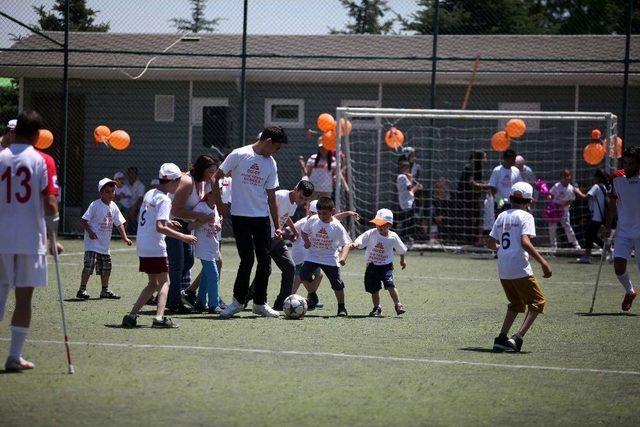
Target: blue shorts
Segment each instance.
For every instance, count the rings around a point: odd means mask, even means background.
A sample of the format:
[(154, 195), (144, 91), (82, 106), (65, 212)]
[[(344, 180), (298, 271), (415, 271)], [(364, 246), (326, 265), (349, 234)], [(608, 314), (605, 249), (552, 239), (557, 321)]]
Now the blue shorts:
[(317, 269), (321, 269), (325, 274), (331, 285), (331, 288), (335, 291), (343, 290), (345, 286), (340, 276), (339, 267), (315, 263), (306, 260), (301, 267), (300, 276), (301, 280), (308, 282), (312, 282), (314, 273)]
[(393, 276), (393, 264), (391, 263), (383, 265), (376, 265), (370, 262), (367, 266), (364, 277), (365, 290), (369, 293), (375, 293), (379, 292), (383, 284), (385, 289), (395, 287)]

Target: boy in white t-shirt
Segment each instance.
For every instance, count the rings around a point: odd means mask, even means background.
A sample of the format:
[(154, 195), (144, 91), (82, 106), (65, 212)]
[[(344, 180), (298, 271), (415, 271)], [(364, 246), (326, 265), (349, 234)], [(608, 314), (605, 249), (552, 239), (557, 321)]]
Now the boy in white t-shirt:
[(217, 261), (220, 255), (219, 244), (220, 239), (218, 235), (222, 227), (221, 220), (216, 207), (213, 194), (210, 191), (193, 209), (194, 212), (203, 213), (208, 217), (214, 213), (214, 219), (210, 221), (196, 220), (188, 224), (188, 229), (193, 231), (193, 233), (197, 239), (194, 249), (194, 256), (202, 261), (202, 274), (200, 284), (198, 288), (197, 298), (202, 307), (207, 307), (209, 314), (219, 313), (220, 309), (220, 300), (219, 275), (217, 265)]
[(365, 257), (367, 264), (364, 279), (365, 290), (371, 294), (373, 303), (373, 310), (369, 313), (369, 317), (382, 317), (379, 292), (383, 285), (388, 291), (394, 303), (395, 310), (398, 316), (406, 312), (405, 308), (401, 302), (395, 284), (393, 276), (393, 263), (394, 251), (400, 255), (400, 264), (403, 270), (406, 266), (405, 257), (407, 248), (398, 235), (389, 229), (393, 224), (393, 213), (388, 209), (381, 209), (376, 212), (376, 217), (369, 222), (376, 224), (376, 228), (371, 229), (358, 236), (350, 246), (352, 248), (366, 248)]
[[(558, 219), (563, 227), (568, 240), (574, 248), (581, 251), (581, 247), (578, 242), (570, 223), (570, 211), (571, 203), (575, 200), (577, 196), (581, 198), (588, 198), (579, 188), (575, 187), (570, 183), (571, 179), (571, 171), (568, 169), (563, 169), (560, 175), (561, 180), (555, 184), (550, 190), (549, 198), (555, 203), (561, 207), (562, 211), (562, 216)], [(550, 245), (553, 250), (557, 249), (557, 237), (556, 232), (558, 223), (554, 221), (549, 223), (549, 233)]]
[[(529, 183), (519, 182), (512, 186), (509, 198), (512, 208), (501, 213), (496, 220), (486, 246), (493, 251), (497, 250), (499, 277), (509, 303), (506, 316), (499, 336), (495, 338), (493, 349), (497, 351), (520, 351), (523, 343), (523, 337), (533, 323), (539, 313), (543, 312), (545, 304), (545, 297), (533, 273), (529, 260), (529, 255), (541, 264), (544, 279), (552, 276), (551, 268), (544, 258), (535, 248), (529, 238), (536, 236), (534, 218), (527, 210), (531, 203), (533, 195), (533, 188)], [(529, 307), (519, 331), (510, 338), (507, 335), (518, 314), (524, 312), (526, 307)]]
[[(348, 315), (344, 302), (344, 283), (340, 277), (339, 265), (345, 265), (348, 256), (351, 240), (342, 224), (332, 216), (335, 214), (335, 205), (332, 199), (325, 197), (319, 197), (317, 205), (318, 215), (310, 218), (302, 228), (302, 238), (304, 242), (304, 246), (307, 250), (300, 273), (303, 284), (308, 288), (313, 279), (313, 274), (317, 268), (321, 269), (327, 277), (336, 296), (338, 307), (337, 315), (342, 317)], [(342, 246), (342, 253), (338, 261), (337, 252)]]
[(173, 237), (189, 244), (194, 244), (198, 241), (194, 235), (180, 233), (174, 229), (180, 226), (170, 220), (170, 214), (172, 201), (168, 194), (174, 194), (178, 187), (182, 174), (178, 166), (172, 163), (165, 163), (160, 167), (159, 176), (160, 183), (157, 189), (150, 190), (145, 194), (138, 218), (137, 253), (139, 257), (139, 271), (148, 274), (148, 284), (143, 290), (129, 313), (125, 315), (122, 321), (122, 327), (127, 328), (137, 327), (138, 312), (149, 300), (154, 292), (158, 291), (156, 316), (152, 323), (152, 327), (163, 328), (173, 328), (178, 326), (168, 317), (164, 316), (169, 284), (168, 273), (169, 269), (165, 239), (165, 236)]
[(108, 178), (104, 178), (99, 181), (98, 186), (100, 198), (91, 203), (81, 219), (81, 223), (84, 230), (84, 266), (81, 276), (81, 285), (75, 297), (84, 300), (91, 298), (86, 289), (87, 283), (94, 270), (101, 278), (102, 289), (99, 298), (116, 299), (121, 298), (108, 288), (110, 275), (112, 267), (110, 253), (110, 244), (113, 227), (116, 227), (123, 240), (130, 247), (133, 242), (127, 237), (124, 225), (126, 220), (114, 202), (116, 182)]

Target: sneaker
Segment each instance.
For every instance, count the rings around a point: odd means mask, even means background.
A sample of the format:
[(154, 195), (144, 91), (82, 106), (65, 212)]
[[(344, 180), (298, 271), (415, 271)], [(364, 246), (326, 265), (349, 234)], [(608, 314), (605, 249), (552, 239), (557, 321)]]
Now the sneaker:
[(277, 311), (282, 311), (283, 309), (283, 303), (285, 298), (278, 296), (275, 300), (273, 305), (273, 309)]
[(133, 328), (137, 327), (137, 321), (138, 315), (126, 314), (123, 318), (122, 323), (122, 327), (125, 328)]
[(87, 292), (86, 289), (79, 289), (76, 295), (77, 300), (78, 299), (86, 300), (90, 298), (90, 296)]
[(637, 290), (633, 289), (631, 294), (627, 293), (626, 293), (622, 303), (621, 307), (623, 311), (628, 311), (631, 309), (633, 301), (637, 294)]
[(372, 311), (369, 313), (369, 317), (382, 317), (382, 310), (380, 306), (376, 306), (378, 307), (374, 307)]
[(114, 293), (109, 289), (107, 288), (103, 288), (100, 294), (100, 298), (103, 299), (119, 299), (122, 298), (118, 295)]
[(180, 302), (180, 303), (176, 305), (168, 306), (165, 308), (172, 314), (193, 314), (194, 311), (188, 306)]
[(590, 257), (586, 256), (582, 256), (575, 261), (579, 264), (590, 264), (592, 263)]
[(317, 308), (318, 300), (317, 294), (313, 293), (309, 293), (307, 300), (307, 310), (309, 311), (313, 310)]
[(399, 303), (395, 305), (395, 310), (398, 316), (406, 312), (406, 310), (403, 304)]
[(163, 315), (162, 320), (158, 320), (154, 318), (152, 323), (152, 327), (157, 328), (176, 328), (179, 326), (178, 324), (173, 322), (173, 321), (170, 317), (164, 316)]
[(199, 313), (207, 312), (208, 308), (205, 304), (203, 304), (198, 300), (197, 299), (192, 310)]
[(227, 306), (227, 304), (221, 299), (223, 298), (219, 298), (219, 302), (218, 307), (222, 310), (226, 308)]
[(498, 352), (507, 351), (517, 351), (515, 343), (508, 338), (506, 334), (501, 334), (494, 339), (493, 350)]
[(254, 314), (257, 314), (266, 317), (271, 317), (275, 318), (279, 317), (279, 312), (273, 309), (266, 303), (262, 305), (256, 304), (254, 302), (252, 310)]
[(222, 310), (221, 307), (217, 306), (214, 308), (207, 308), (206, 312), (209, 314), (220, 314)]
[(196, 303), (198, 302), (196, 295), (196, 293), (188, 290), (184, 289), (180, 291), (181, 300), (183, 304), (189, 307), (194, 308), (196, 307)]
[(25, 370), (32, 369), (36, 366), (32, 362), (28, 361), (21, 357), (15, 357), (9, 356), (5, 363), (5, 371), (15, 372)]
[(244, 309), (245, 304), (243, 304), (239, 302), (234, 298), (233, 297), (232, 303), (227, 306), (226, 308), (221, 311), (220, 316), (220, 317), (225, 318), (229, 318), (240, 312)]
[(348, 313), (345, 307), (340, 307), (342, 308), (338, 308), (337, 316), (340, 317), (344, 317), (348, 316)]
[(522, 347), (523, 342), (522, 338), (515, 334), (509, 339), (509, 344), (513, 347), (516, 352), (520, 352)]

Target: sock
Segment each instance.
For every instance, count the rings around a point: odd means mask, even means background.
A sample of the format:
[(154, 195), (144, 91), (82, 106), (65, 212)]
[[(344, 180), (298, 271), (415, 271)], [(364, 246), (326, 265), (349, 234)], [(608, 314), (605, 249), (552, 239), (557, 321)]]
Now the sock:
[(163, 320), (163, 316), (155, 316), (155, 318), (157, 321), (161, 321)]
[(617, 275), (618, 280), (622, 285), (624, 287), (627, 294), (631, 294), (633, 290), (633, 287), (628, 272), (625, 272), (625, 273), (621, 275)]
[(86, 289), (86, 285), (80, 285), (80, 291), (85, 291)]
[(102, 289), (103, 290), (107, 290), (108, 289), (108, 285), (104, 286), (103, 284)]
[(345, 304), (343, 303), (338, 303), (338, 309), (343, 309), (345, 308)]
[(21, 357), (22, 351), (30, 328), (15, 326), (11, 326), (11, 340), (9, 356), (17, 358)]

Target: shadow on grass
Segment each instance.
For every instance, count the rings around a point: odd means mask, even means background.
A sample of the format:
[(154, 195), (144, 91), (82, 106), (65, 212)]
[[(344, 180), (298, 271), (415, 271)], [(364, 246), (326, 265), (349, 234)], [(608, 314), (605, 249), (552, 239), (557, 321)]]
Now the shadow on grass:
[[(317, 314), (308, 314), (308, 313), (304, 316), (307, 318), (321, 318), (323, 319), (340, 318), (334, 314), (327, 314), (323, 315)], [(349, 315), (345, 317), (342, 318), (349, 320), (347, 319), (367, 319), (372, 318), (368, 315)], [(393, 317), (387, 317), (390, 318), (395, 318)]]
[(515, 354), (527, 354), (531, 352), (526, 351), (515, 352), (511, 351), (496, 351), (491, 348), (479, 347), (464, 347), (459, 349), (459, 350), (472, 352), (485, 353), (494, 353), (498, 354), (502, 353)]
[(153, 328), (149, 325), (138, 325), (134, 327), (129, 327), (125, 328), (120, 324), (107, 324), (103, 325), (107, 328), (118, 329), (128, 330), (143, 329), (168, 329), (166, 328)]
[(91, 301), (100, 300), (102, 299), (98, 297), (94, 297), (94, 298), (85, 299), (75, 298), (69, 298), (63, 300), (66, 302), (78, 302)]
[(597, 313), (599, 312), (590, 313), (582, 312), (578, 312), (574, 314), (585, 317), (597, 317), (601, 316), (616, 317), (637, 317), (638, 315), (639, 314), (624, 312), (603, 312)]

